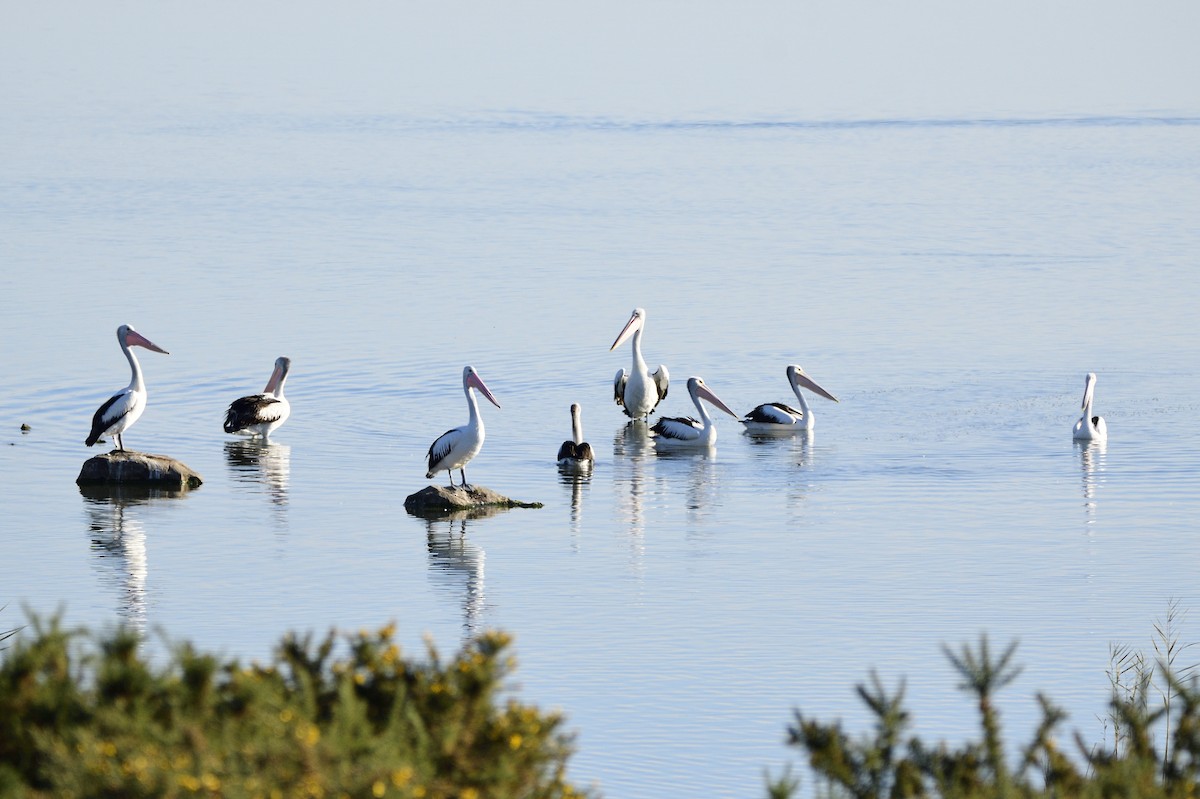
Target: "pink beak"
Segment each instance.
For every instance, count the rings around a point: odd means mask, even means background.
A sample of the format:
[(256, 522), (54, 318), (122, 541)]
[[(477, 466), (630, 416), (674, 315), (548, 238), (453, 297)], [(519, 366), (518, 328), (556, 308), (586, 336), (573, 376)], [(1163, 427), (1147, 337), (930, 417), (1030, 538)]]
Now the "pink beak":
[(624, 342), (639, 326), (639, 318), (635, 312), (630, 318), (610, 348), (611, 351)]
[(140, 346), (159, 353), (165, 354), (169, 354), (169, 352), (153, 343), (136, 331), (130, 330), (126, 336), (126, 344), (130, 346)]
[(468, 377), (467, 382), (468, 387), (472, 387), (476, 388), (491, 402), (498, 408), (502, 407), (498, 401), (497, 401), (491, 392), (476, 373), (472, 372)]
[(801, 386), (807, 388), (817, 394), (838, 403), (838, 399), (819, 385), (805, 374), (797, 373), (795, 377), (796, 383)]
[(708, 401), (718, 408), (724, 411), (735, 418), (738, 418), (738, 414), (733, 411), (705, 385), (700, 385), (697, 390), (697, 396)]

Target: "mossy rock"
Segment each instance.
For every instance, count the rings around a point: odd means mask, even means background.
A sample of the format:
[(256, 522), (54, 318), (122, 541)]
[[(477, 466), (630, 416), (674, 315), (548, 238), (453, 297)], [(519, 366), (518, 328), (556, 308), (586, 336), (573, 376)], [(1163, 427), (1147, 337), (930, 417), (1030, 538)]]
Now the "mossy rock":
[(406, 510), (411, 514), (422, 516), (438, 516), (485, 508), (541, 508), (544, 504), (517, 501), (484, 487), (471, 485), (465, 488), (460, 486), (429, 486), (407, 497), (404, 504)]
[(92, 457), (85, 462), (76, 481), (78, 485), (93, 484), (130, 484), (147, 485), (176, 490), (194, 489), (203, 483), (199, 474), (178, 460), (167, 456), (129, 451), (115, 450), (109, 453)]

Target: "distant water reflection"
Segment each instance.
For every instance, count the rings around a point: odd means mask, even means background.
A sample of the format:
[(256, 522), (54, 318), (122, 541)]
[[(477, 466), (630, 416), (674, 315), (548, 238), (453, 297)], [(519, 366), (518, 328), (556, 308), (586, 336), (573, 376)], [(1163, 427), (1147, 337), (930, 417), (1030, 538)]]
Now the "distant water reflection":
[(117, 608), (118, 615), (125, 624), (144, 635), (147, 623), (147, 587), (148, 567), (147, 542), (143, 515), (139, 511), (139, 507), (184, 497), (186, 492), (165, 490), (141, 486), (105, 485), (84, 485), (79, 487), (88, 519), (88, 531), (92, 541), (92, 549), (102, 581), (117, 588), (121, 598)]
[[(644, 566), (647, 498), (653, 494), (650, 460), (655, 451), (649, 437), (649, 426), (643, 422), (630, 421), (616, 432), (613, 442), (613, 473), (618, 499), (617, 513), (629, 532), (633, 570), (640, 573)], [(628, 494), (622, 487), (628, 485)]]
[(560, 481), (562, 485), (569, 487), (571, 492), (570, 510), (570, 530), (574, 550), (578, 550), (583, 514), (583, 501), (584, 487), (591, 483), (591, 474), (582, 474), (560, 468)]
[(228, 440), (224, 446), (225, 456), (235, 483), (249, 486), (256, 490), (264, 490), (270, 500), (282, 513), (287, 508), (290, 470), (290, 449), (288, 445), (262, 441), (258, 439)]
[(1082, 492), (1086, 517), (1086, 524), (1090, 526), (1095, 524), (1097, 507), (1097, 489), (1102, 482), (1106, 464), (1106, 451), (1107, 445), (1105, 441), (1075, 441), (1075, 445), (1079, 451), (1082, 476)]
[(462, 608), (462, 631), (464, 640), (483, 631), (482, 619), (485, 606), (485, 551), (469, 540), (467, 534), (472, 522), (491, 517), (508, 510), (502, 507), (486, 507), (465, 511), (424, 515), (430, 568), (429, 573), (435, 585), (457, 598)]

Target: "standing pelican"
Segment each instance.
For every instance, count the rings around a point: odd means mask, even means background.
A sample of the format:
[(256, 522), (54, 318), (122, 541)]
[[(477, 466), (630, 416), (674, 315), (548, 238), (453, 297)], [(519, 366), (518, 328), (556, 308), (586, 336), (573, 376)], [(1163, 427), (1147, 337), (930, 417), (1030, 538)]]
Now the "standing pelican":
[(581, 406), (577, 403), (573, 403), (570, 408), (572, 420), (572, 440), (563, 441), (557, 455), (557, 462), (560, 468), (583, 472), (590, 469), (594, 460), (592, 446), (583, 440), (581, 421)]
[(801, 390), (805, 388), (834, 402), (838, 402), (837, 398), (820, 386), (807, 375), (799, 365), (790, 365), (785, 369), (788, 381), (800, 404), (800, 410), (781, 403), (768, 403), (757, 406), (747, 414), (741, 421), (749, 432), (789, 432), (803, 430), (810, 431), (814, 429), (815, 419)]
[(103, 435), (110, 435), (115, 439), (118, 450), (124, 451), (122, 433), (134, 424), (142, 414), (146, 405), (147, 393), (139, 363), (130, 347), (140, 346), (162, 354), (170, 354), (144, 337), (128, 325), (121, 325), (117, 330), (117, 337), (122, 350), (130, 365), (132, 375), (129, 385), (102, 404), (94, 415), (90, 434), (84, 444), (92, 447)]
[(267, 440), (270, 434), (287, 420), (290, 414), (290, 403), (284, 396), (284, 385), (290, 369), (290, 358), (280, 356), (276, 361), (271, 375), (263, 393), (242, 397), (234, 401), (227, 410), (224, 423), (224, 430), (228, 433), (244, 433)]
[(1107, 440), (1107, 429), (1105, 421), (1101, 416), (1092, 416), (1092, 408), (1094, 389), (1097, 378), (1096, 373), (1087, 373), (1084, 393), (1081, 405), (1082, 415), (1073, 427), (1073, 440)]
[(706, 400), (735, 418), (737, 414), (733, 411), (709, 389), (700, 377), (690, 377), (687, 383), (688, 391), (701, 417), (701, 421), (688, 417), (660, 418), (651, 429), (656, 435), (655, 442), (657, 446), (712, 447), (716, 440), (716, 429), (706, 409), (701, 403), (701, 399)]
[(460, 470), (463, 488), (468, 487), (465, 477), (465, 465), (477, 455), (484, 443), (485, 429), (472, 388), (478, 388), (485, 397), (497, 407), (501, 407), (472, 366), (466, 366), (463, 371), (463, 388), (469, 408), (469, 419), (467, 424), (450, 430), (440, 436), (432, 443), (427, 454), (428, 464), (427, 479), (432, 479), (437, 472), (444, 470), (450, 472), (450, 486), (454, 487), (452, 471), (456, 468)]
[(666, 398), (668, 392), (669, 374), (665, 366), (660, 365), (656, 372), (650, 373), (641, 352), (641, 336), (645, 325), (646, 313), (643, 308), (635, 308), (629, 320), (610, 348), (610, 353), (632, 335), (632, 372), (628, 374), (624, 368), (617, 372), (614, 381), (614, 401), (623, 408), (625, 414), (631, 418), (644, 420), (653, 412), (660, 401)]

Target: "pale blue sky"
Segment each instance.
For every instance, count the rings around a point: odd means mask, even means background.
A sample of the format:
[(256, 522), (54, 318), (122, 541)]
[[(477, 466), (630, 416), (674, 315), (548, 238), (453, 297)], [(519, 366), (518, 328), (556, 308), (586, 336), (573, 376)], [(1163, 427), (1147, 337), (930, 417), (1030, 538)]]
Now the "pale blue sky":
[(244, 2), (212, 2), (21, 3), (9, 5), (0, 34), (0, 86), (8, 110), (137, 110), (147, 104), (169, 110), (176, 98), (209, 101), (214, 109), (273, 112), (426, 113), (508, 110), (634, 117), (749, 116), (799, 118), (1166, 113), (1200, 113), (1200, 4), (1192, 0), (1015, 0), (882, 2), (749, 0), (735, 3), (623, 0), (592, 3), (542, 1)]

